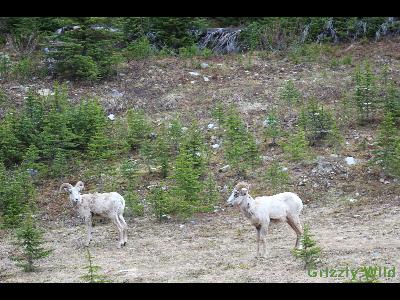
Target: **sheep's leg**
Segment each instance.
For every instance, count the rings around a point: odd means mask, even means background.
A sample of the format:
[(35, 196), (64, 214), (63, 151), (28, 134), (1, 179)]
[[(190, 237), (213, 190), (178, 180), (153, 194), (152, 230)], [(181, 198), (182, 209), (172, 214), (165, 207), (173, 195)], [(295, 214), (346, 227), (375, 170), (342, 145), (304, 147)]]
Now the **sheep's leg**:
[(268, 230), (269, 223), (265, 223), (267, 224), (263, 224), (260, 229), (260, 237), (263, 244), (263, 252), (262, 256), (264, 257), (268, 256), (267, 255), (266, 238)]
[(118, 215), (118, 217), (123, 227), (123, 234), (124, 234), (123, 238), (124, 242), (124, 246), (126, 245), (127, 241), (127, 225), (124, 219), (122, 214)]
[(261, 256), (260, 249), (260, 233), (261, 227), (259, 224), (257, 227), (256, 225), (257, 233), (257, 253), (256, 257), (260, 257)]
[(293, 217), (288, 217), (287, 220), (287, 222), (290, 226), (295, 232), (297, 236), (296, 238), (296, 242), (295, 246), (297, 249), (301, 249), (302, 247), (301, 243), (300, 245), (300, 240), (302, 233), (302, 226), (301, 226), (299, 218)]
[(120, 247), (124, 244), (123, 231), (122, 225), (120, 223), (118, 219), (118, 217), (116, 214), (113, 218), (112, 216), (112, 221), (116, 226), (119, 232), (119, 238), (120, 236), (118, 248), (122, 248)]
[(86, 247), (89, 246), (90, 242), (92, 239), (92, 220), (91, 215), (89, 215), (85, 217), (85, 221), (87, 229), (87, 239), (85, 245)]

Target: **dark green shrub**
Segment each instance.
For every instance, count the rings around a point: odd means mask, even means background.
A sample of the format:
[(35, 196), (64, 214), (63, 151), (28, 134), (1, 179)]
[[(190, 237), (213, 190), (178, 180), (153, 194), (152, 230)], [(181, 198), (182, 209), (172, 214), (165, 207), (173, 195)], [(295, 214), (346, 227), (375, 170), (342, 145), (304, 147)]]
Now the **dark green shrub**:
[(378, 129), (378, 136), (376, 144), (376, 149), (374, 152), (375, 155), (372, 161), (378, 164), (383, 168), (384, 172), (388, 175), (400, 176), (400, 137), (398, 128), (396, 127), (393, 115), (389, 112), (385, 117)]
[(11, 166), (20, 162), (22, 158), (22, 146), (21, 142), (16, 135), (13, 128), (15, 123), (15, 118), (13, 114), (8, 114), (4, 119), (0, 121), (0, 163), (4, 163), (7, 167)]
[(279, 118), (275, 112), (270, 112), (267, 116), (264, 122), (265, 129), (264, 130), (264, 134), (267, 139), (272, 138), (272, 145), (276, 145), (276, 139), (280, 137), (283, 133), (281, 127)]
[(53, 250), (47, 250), (41, 245), (44, 243), (43, 238), (43, 232), (37, 226), (33, 215), (31, 210), (28, 208), (24, 215), (24, 217), (21, 225), (16, 231), (16, 244), (22, 252), (18, 255), (11, 258), (16, 261), (18, 266), (22, 267), (25, 272), (33, 272), (36, 268), (34, 264), (36, 260), (44, 258), (50, 255)]
[(200, 179), (201, 174), (201, 170), (197, 167), (197, 162), (193, 156), (187, 151), (182, 150), (179, 154), (175, 162), (174, 171), (172, 177), (175, 182), (175, 194), (178, 194), (182, 200), (193, 203), (197, 202), (200, 198), (200, 194), (202, 187), (202, 183)]
[(161, 181), (160, 185), (155, 187), (151, 189), (149, 194), (147, 200), (153, 212), (159, 221), (161, 222), (165, 216), (165, 215), (176, 212), (178, 205), (180, 201), (178, 198), (171, 197), (168, 190), (166, 188), (165, 184)]
[(365, 124), (368, 121), (373, 117), (375, 112), (378, 107), (378, 102), (376, 96), (375, 77), (371, 70), (370, 66), (368, 62), (366, 62), (363, 69), (359, 66), (356, 67), (355, 80), (355, 85), (354, 100), (356, 105), (358, 109), (359, 120), (361, 124)]
[(288, 80), (282, 88), (280, 89), (279, 98), (287, 104), (289, 108), (290, 113), (292, 113), (292, 107), (300, 102), (301, 98), (301, 94), (299, 90), (297, 89), (292, 80)]
[(149, 136), (151, 128), (149, 123), (145, 115), (142, 111), (136, 111), (130, 108), (127, 112), (127, 140), (131, 148), (135, 150), (140, 148), (145, 139)]
[(192, 45), (195, 41), (195, 37), (190, 31), (204, 27), (204, 22), (202, 18), (184, 17), (151, 17), (150, 20), (150, 30), (155, 33), (155, 37), (156, 43), (160, 48), (165, 46), (169, 48), (176, 49)]
[(182, 138), (180, 145), (179, 156), (182, 152), (186, 152), (190, 157), (193, 164), (193, 168), (197, 169), (200, 175), (205, 171), (205, 162), (206, 154), (205, 139), (203, 134), (197, 124), (197, 123), (193, 122)]
[(79, 105), (70, 108), (68, 112), (68, 126), (76, 137), (75, 141), (77, 145), (77, 148), (81, 151), (87, 151), (90, 144), (95, 137), (95, 136), (104, 135), (107, 128), (107, 120), (104, 109), (101, 105), (97, 100), (85, 99), (79, 103)]
[(304, 160), (310, 157), (308, 141), (307, 142), (306, 136), (304, 130), (300, 129), (298, 132), (293, 134), (288, 137), (287, 141), (282, 142), (281, 145), (283, 149), (283, 151), (289, 155), (288, 158), (293, 161), (299, 161)]
[(147, 37), (146, 36), (142, 36), (129, 44), (126, 49), (125, 55), (128, 60), (128, 61), (145, 59), (155, 54), (155, 50), (152, 47)]
[(31, 180), (26, 170), (18, 169), (14, 171), (7, 171), (2, 163), (0, 163), (0, 178), (2, 185), (0, 188), (0, 211), (2, 219), (1, 227), (10, 228), (16, 227), (21, 223), (25, 205), (27, 204), (30, 199), (34, 198), (36, 192)]
[(313, 235), (310, 232), (309, 226), (305, 223), (303, 230), (303, 234), (301, 237), (301, 245), (304, 247), (301, 249), (293, 249), (292, 253), (296, 258), (301, 259), (304, 263), (304, 268), (307, 269), (315, 268), (320, 261), (321, 248), (316, 245), (316, 241), (313, 239)]
[(386, 114), (390, 112), (397, 122), (400, 117), (400, 89), (393, 83), (395, 82), (391, 82), (387, 84), (387, 88), (385, 92), (384, 100), (384, 109)]
[(323, 106), (319, 105), (315, 99), (311, 99), (302, 109), (299, 118), (299, 124), (301, 128), (305, 131), (306, 136), (312, 146), (321, 141), (325, 141), (332, 142), (336, 145), (340, 145), (343, 141), (339, 133), (334, 119), (331, 112), (325, 110)]
[(12, 71), (12, 62), (8, 54), (1, 52), (0, 53), (0, 78), (2, 78), (6, 79)]
[(257, 165), (260, 161), (259, 152), (254, 136), (249, 132), (241, 119), (238, 111), (234, 107), (230, 107), (224, 126), (226, 129), (226, 138), (225, 157), (230, 165), (240, 174), (243, 174), (249, 167)]
[(217, 102), (217, 103), (212, 111), (212, 117), (213, 117), (217, 120), (219, 125), (222, 126), (224, 123), (226, 117), (225, 114), (225, 108), (222, 102)]
[(177, 118), (176, 118), (172, 120), (171, 121), (168, 127), (168, 137), (170, 141), (170, 144), (175, 155), (177, 155), (180, 147), (180, 143), (183, 135), (183, 131), (182, 129), (183, 127), (181, 121)]
[(57, 43), (51, 47), (56, 49), (49, 52), (50, 57), (56, 60), (55, 71), (57, 75), (73, 79), (95, 80), (104, 78), (115, 74), (117, 70), (118, 65), (121, 60), (121, 56), (116, 49), (116, 44), (121, 38), (121, 33), (105, 29), (93, 29), (90, 25), (80, 25), (78, 29), (66, 31), (65, 33), (56, 37)]
[(93, 136), (92, 137), (88, 145), (88, 157), (93, 161), (97, 161), (99, 162), (107, 160), (113, 157), (114, 156), (114, 152), (112, 148), (112, 142), (107, 136), (105, 131), (99, 131)]
[(17, 80), (23, 81), (29, 79), (37, 73), (38, 73), (38, 68), (37, 61), (36, 61), (31, 57), (25, 57), (20, 60), (14, 65), (13, 66), (12, 71), (14, 78), (19, 79)]

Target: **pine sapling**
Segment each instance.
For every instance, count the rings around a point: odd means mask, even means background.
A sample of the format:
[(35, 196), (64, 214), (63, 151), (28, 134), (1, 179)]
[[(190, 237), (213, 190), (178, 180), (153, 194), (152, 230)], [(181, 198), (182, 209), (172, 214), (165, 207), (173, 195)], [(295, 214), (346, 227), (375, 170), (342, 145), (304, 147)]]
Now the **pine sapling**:
[(83, 268), (87, 270), (87, 274), (84, 275), (79, 278), (83, 279), (85, 282), (92, 283), (106, 283), (111, 282), (106, 276), (98, 273), (101, 268), (102, 267), (94, 265), (92, 260), (93, 258), (89, 250), (89, 248), (86, 248), (87, 255), (88, 265)]
[(292, 250), (292, 254), (297, 258), (302, 260), (304, 263), (304, 268), (306, 269), (315, 268), (320, 261), (321, 247), (316, 246), (316, 242), (313, 238), (313, 236), (310, 232), (309, 226), (305, 223), (303, 230), (303, 234), (301, 240), (302, 249), (298, 249), (296, 248)]
[(17, 263), (18, 266), (22, 267), (25, 272), (33, 272), (36, 268), (35, 261), (46, 257), (51, 254), (52, 250), (47, 250), (42, 247), (43, 242), (43, 234), (41, 230), (37, 228), (31, 209), (27, 209), (27, 211), (24, 215), (24, 219), (22, 223), (21, 227), (16, 229), (16, 237), (17, 239), (15, 244), (20, 247), (21, 253), (13, 258)]

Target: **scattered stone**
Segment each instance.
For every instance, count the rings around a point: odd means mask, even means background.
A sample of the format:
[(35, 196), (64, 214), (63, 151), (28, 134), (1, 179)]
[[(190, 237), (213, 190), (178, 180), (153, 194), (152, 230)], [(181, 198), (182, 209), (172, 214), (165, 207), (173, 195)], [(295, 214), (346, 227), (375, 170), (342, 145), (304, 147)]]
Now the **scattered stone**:
[(287, 172), (288, 170), (288, 168), (287, 167), (283, 167), (282, 170), (283, 172)]
[(114, 119), (115, 121), (115, 115), (114, 114), (110, 114), (109, 113), (108, 118), (113, 121)]
[(190, 72), (188, 73), (192, 76), (200, 76), (200, 73), (196, 72)]
[(230, 165), (226, 165), (224, 166), (218, 170), (221, 172), (226, 172), (230, 169)]
[(208, 77), (207, 76), (203, 76), (203, 80), (206, 82), (210, 81)]
[(45, 96), (54, 95), (54, 92), (50, 92), (52, 91), (49, 89), (40, 89), (39, 91), (38, 89), (38, 94), (42, 96)]
[(389, 184), (390, 182), (389, 181), (384, 179), (385, 178), (380, 178), (379, 181), (384, 184)]
[(200, 64), (201, 68), (204, 69), (210, 66), (208, 64), (203, 62), (203, 63)]
[(181, 229), (183, 229), (185, 226), (186, 225), (182, 224), (178, 227)]
[(193, 84), (197, 81), (190, 81), (191, 84)]
[(211, 123), (207, 125), (208, 130), (209, 129), (212, 129), (216, 126), (212, 123)]
[(345, 161), (347, 164), (348, 165), (352, 165), (356, 164), (356, 161), (354, 157), (347, 157), (346, 156)]
[(119, 98), (123, 96), (125, 94), (123, 93), (118, 92), (116, 89), (113, 89), (111, 95), (113, 98)]
[(185, 132), (189, 129), (187, 127), (183, 127), (181, 128), (182, 132)]
[(218, 144), (213, 144), (212, 147), (214, 149), (219, 149), (220, 147), (220, 145)]

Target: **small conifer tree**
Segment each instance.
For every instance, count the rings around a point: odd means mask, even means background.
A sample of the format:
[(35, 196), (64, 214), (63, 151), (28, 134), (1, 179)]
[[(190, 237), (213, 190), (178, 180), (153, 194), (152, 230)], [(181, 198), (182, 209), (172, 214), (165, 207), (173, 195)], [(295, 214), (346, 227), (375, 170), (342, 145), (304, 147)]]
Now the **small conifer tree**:
[(112, 282), (104, 275), (98, 273), (101, 269), (101, 267), (93, 264), (93, 258), (89, 250), (89, 248), (86, 248), (86, 255), (88, 263), (89, 264), (84, 267), (87, 271), (87, 273), (81, 277), (85, 282), (92, 283), (105, 283)]
[(301, 238), (301, 244), (303, 248), (298, 250), (297, 248), (293, 249), (292, 253), (296, 258), (301, 259), (304, 263), (304, 268), (306, 269), (315, 268), (320, 261), (321, 248), (316, 245), (316, 241), (313, 239), (313, 235), (310, 232), (309, 226), (305, 223), (303, 230), (303, 234)]
[(304, 130), (300, 129), (298, 132), (293, 134), (289, 136), (287, 141), (281, 144), (284, 151), (285, 152), (289, 155), (289, 159), (293, 161), (298, 161), (309, 158), (310, 154), (309, 153), (309, 147), (308, 142), (306, 138)]
[(22, 267), (25, 272), (31, 272), (35, 270), (35, 261), (48, 256), (51, 254), (52, 250), (47, 250), (42, 246), (43, 242), (43, 234), (41, 230), (37, 228), (31, 209), (27, 208), (24, 217), (22, 224), (19, 228), (16, 229), (16, 239), (17, 237), (16, 245), (19, 246), (19, 250), (21, 250), (21, 254), (12, 258), (17, 262), (18, 266)]
[(265, 128), (264, 133), (266, 138), (272, 138), (272, 145), (276, 145), (276, 139), (280, 137), (282, 135), (282, 131), (281, 131), (279, 119), (275, 112), (270, 112), (267, 116), (264, 122)]

